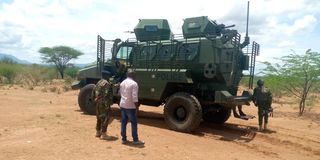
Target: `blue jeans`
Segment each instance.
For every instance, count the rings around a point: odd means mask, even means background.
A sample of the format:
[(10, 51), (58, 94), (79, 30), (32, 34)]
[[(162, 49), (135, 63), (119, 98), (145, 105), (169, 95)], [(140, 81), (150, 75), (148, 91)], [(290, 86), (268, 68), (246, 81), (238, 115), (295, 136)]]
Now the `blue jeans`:
[(137, 124), (137, 122), (136, 109), (129, 109), (121, 108), (121, 132), (122, 140), (125, 141), (127, 140), (126, 132), (126, 128), (128, 120), (129, 118), (131, 122), (131, 126), (133, 141), (138, 141)]

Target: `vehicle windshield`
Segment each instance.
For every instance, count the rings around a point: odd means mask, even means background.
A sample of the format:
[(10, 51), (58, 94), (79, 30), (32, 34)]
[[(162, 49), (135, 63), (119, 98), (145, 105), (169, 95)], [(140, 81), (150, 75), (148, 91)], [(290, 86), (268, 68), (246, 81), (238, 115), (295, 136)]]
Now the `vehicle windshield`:
[(132, 49), (132, 47), (124, 46), (120, 48), (117, 54), (116, 58), (119, 59), (128, 59), (129, 56)]

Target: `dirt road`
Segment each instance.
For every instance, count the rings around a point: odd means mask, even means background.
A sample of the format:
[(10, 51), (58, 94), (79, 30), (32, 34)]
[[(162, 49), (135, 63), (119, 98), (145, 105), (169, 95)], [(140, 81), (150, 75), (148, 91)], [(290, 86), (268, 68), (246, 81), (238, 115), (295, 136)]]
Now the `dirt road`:
[[(7, 88), (2, 86), (0, 90), (0, 160), (12, 159), (16, 160), (25, 159), (31, 160), (42, 159), (48, 160), (53, 159), (65, 160), (80, 159), (90, 160), (105, 159), (115, 160), (148, 159), (209, 159), (222, 160), (275, 159), (302, 160), (320, 160), (320, 106), (313, 107), (312, 114), (301, 118), (296, 116), (296, 112), (293, 107), (287, 106), (274, 105), (277, 109), (270, 121), (270, 131), (265, 133), (257, 132), (257, 119), (245, 121), (230, 117), (226, 124), (221, 126), (204, 123), (192, 134), (181, 133), (169, 130), (162, 117), (163, 107), (153, 108), (155, 107), (142, 106), (139, 121), (139, 137), (146, 142), (145, 147), (139, 147), (121, 144), (119, 116), (114, 117), (116, 118), (110, 126), (108, 132), (114, 139), (110, 141), (105, 141), (95, 138), (95, 117), (83, 114), (78, 109), (77, 99), (78, 91), (70, 91), (60, 94), (38, 90), (29, 90), (16, 87)], [(252, 106), (243, 108), (246, 112), (256, 115), (256, 108)], [(113, 111), (119, 114), (118, 106), (114, 104)], [(127, 131), (130, 138), (130, 123)]]

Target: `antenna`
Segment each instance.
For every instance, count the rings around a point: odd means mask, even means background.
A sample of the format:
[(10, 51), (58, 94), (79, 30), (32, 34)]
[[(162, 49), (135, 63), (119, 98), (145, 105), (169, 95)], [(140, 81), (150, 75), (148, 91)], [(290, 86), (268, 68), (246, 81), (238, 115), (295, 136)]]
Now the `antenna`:
[(246, 30), (246, 37), (248, 37), (248, 31), (249, 17), (249, 5), (250, 1), (248, 1), (247, 6), (247, 17)]
[(240, 47), (243, 48), (247, 46), (249, 43), (250, 45), (250, 39), (248, 35), (248, 31), (249, 19), (249, 2), (248, 0), (247, 7), (247, 17), (246, 30), (246, 34), (245, 39), (243, 43), (241, 43)]

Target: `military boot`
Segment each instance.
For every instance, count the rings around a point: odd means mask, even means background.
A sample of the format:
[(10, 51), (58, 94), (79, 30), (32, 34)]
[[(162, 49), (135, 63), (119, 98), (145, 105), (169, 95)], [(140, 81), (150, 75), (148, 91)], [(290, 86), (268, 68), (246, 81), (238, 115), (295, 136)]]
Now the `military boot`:
[(262, 131), (262, 125), (259, 125), (258, 131)]
[(100, 131), (96, 131), (96, 135), (94, 136), (99, 137), (101, 136), (101, 132)]
[(110, 140), (112, 138), (105, 133), (102, 133), (100, 139), (105, 140)]
[(265, 130), (269, 129), (267, 127), (267, 123), (265, 123), (264, 126), (264, 130)]

